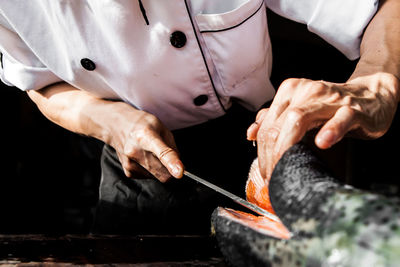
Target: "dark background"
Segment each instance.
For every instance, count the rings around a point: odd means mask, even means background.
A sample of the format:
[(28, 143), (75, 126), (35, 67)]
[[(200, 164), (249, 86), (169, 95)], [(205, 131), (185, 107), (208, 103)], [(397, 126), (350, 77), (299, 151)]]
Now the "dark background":
[[(98, 159), (102, 143), (98, 141), (71, 133), (53, 124), (43, 117), (24, 92), (1, 84), (2, 100), (0, 107), (1, 133), (3, 139), (0, 181), (0, 233), (86, 233), (90, 227), (92, 212), (97, 200), (97, 189), (99, 181), (99, 164)], [(305, 26), (289, 21), (269, 12), (269, 23), (274, 55), (272, 81), (276, 88), (284, 79), (292, 77), (328, 80), (334, 82), (344, 82), (350, 75), (357, 61), (349, 61), (341, 54), (314, 34), (308, 32)], [(335, 173), (347, 182), (356, 186), (389, 194), (398, 194), (397, 151), (399, 144), (398, 137), (399, 125), (397, 115), (391, 129), (384, 137), (374, 141), (346, 140), (321, 155), (328, 163)]]

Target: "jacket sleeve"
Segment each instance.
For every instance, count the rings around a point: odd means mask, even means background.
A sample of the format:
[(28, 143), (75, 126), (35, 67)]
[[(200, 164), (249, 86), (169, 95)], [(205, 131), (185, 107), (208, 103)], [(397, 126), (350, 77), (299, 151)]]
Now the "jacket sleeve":
[(31, 50), (13, 30), (12, 26), (2, 14), (0, 9), (0, 51), (1, 55), (0, 76), (1, 81), (7, 85), (16, 87), (22, 90), (35, 90), (40, 89), (48, 85), (61, 81), (61, 79), (51, 72)]
[(375, 14), (378, 8), (379, 0), (265, 0), (269, 8), (276, 13), (282, 16), (300, 23), (306, 24), (310, 32), (315, 33), (342, 52), (347, 57), (352, 60), (357, 59), (360, 55), (360, 44), (363, 33), (368, 24)]

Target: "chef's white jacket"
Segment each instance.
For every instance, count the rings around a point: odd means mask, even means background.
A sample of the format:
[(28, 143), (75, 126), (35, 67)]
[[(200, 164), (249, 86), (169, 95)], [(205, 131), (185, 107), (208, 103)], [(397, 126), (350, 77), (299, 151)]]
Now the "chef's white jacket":
[(356, 59), (359, 55), (360, 40), (364, 29), (376, 12), (378, 0), (142, 0), (2, 0), (0, 6), (0, 51), (2, 55), (0, 77), (4, 83), (15, 86), (23, 90), (36, 90), (57, 82), (64, 81), (82, 90), (88, 91), (102, 98), (122, 100), (137, 108), (154, 114), (172, 130), (200, 123), (224, 114), (234, 100), (251, 110), (256, 110), (264, 103), (273, 98), (275, 91), (269, 80), (272, 58), (267, 23), (266, 7), (295, 21), (307, 24), (309, 30), (319, 35), (351, 59)]

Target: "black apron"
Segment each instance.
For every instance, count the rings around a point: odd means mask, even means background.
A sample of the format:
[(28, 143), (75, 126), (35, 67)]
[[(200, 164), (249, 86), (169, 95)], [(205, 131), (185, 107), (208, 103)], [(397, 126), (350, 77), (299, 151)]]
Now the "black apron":
[[(239, 207), (230, 200), (188, 178), (174, 179), (166, 183), (162, 183), (155, 179), (141, 179), (127, 178), (124, 174), (114, 149), (107, 145), (103, 149), (101, 160), (102, 173), (99, 202), (96, 209), (92, 233), (103, 234), (206, 234), (210, 232), (210, 219), (212, 211), (218, 206), (237, 208)], [(250, 165), (252, 161), (256, 156), (256, 149), (246, 138), (246, 131), (248, 127), (254, 120), (256, 114), (248, 111), (236, 104), (223, 117), (212, 120), (206, 123), (173, 132), (181, 158), (187, 170), (208, 180), (240, 196), (245, 198), (245, 186)]]

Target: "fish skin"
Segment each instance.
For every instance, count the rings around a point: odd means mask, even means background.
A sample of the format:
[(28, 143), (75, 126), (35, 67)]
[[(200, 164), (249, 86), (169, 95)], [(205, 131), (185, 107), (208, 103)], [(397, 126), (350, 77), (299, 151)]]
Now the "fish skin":
[(218, 243), (224, 256), (234, 266), (341, 266), (345, 267), (362, 266), (386, 266), (390, 267), (400, 266), (400, 199), (387, 197), (370, 192), (353, 188), (338, 181), (327, 170), (326, 166), (303, 144), (296, 144), (285, 153), (274, 169), (269, 185), (270, 198), (272, 206), (278, 216), (293, 235), (290, 240), (283, 240), (268, 236), (257, 231), (252, 230), (244, 224), (230, 220), (225, 216), (221, 216), (221, 211), (215, 210), (212, 216), (212, 222)]

